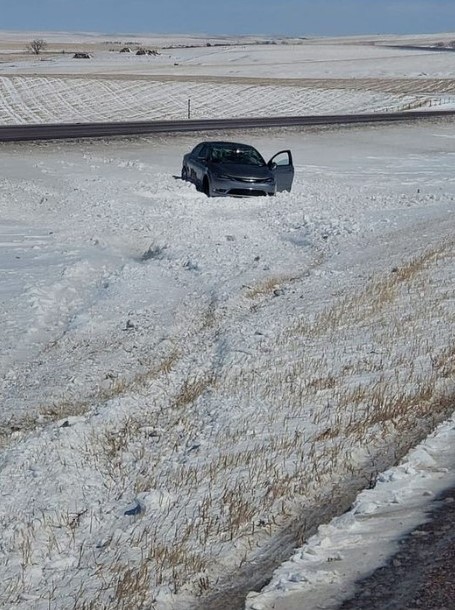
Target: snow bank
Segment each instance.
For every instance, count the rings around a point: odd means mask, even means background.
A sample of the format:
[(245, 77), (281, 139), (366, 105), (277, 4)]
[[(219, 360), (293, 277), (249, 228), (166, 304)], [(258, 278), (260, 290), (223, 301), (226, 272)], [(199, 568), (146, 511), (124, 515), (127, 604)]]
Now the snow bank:
[(350, 511), (319, 527), (318, 533), (310, 538), (307, 543), (276, 571), (270, 584), (260, 593), (250, 593), (245, 606), (247, 610), (296, 610), (304, 604), (305, 610), (337, 608), (342, 601), (352, 594), (354, 583), (384, 563), (397, 548), (399, 538), (425, 521), (428, 508), (437, 494), (455, 483), (453, 467), (455, 455), (455, 416), (453, 416), (403, 459), (399, 465), (380, 474), (374, 487), (359, 494)]

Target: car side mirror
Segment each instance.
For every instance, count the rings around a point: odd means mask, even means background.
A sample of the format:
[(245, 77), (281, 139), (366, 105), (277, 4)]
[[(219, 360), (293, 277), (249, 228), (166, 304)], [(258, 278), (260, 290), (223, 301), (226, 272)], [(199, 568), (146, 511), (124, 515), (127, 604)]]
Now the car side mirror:
[(274, 161), (270, 161), (268, 164), (269, 169), (274, 170), (277, 166), (275, 162)]

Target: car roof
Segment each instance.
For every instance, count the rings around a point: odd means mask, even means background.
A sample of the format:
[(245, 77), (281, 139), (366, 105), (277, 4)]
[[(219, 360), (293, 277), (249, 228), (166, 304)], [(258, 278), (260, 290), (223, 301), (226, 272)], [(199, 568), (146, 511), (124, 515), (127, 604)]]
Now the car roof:
[(225, 141), (205, 141), (200, 143), (206, 145), (210, 145), (225, 146), (223, 145), (236, 146), (242, 147), (255, 148), (254, 147), (248, 144), (238, 143), (239, 142)]

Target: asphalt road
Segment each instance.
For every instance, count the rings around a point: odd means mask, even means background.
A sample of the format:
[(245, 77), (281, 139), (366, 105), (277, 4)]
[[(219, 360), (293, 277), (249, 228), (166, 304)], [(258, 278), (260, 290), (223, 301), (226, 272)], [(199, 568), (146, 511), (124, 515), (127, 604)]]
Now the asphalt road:
[(161, 133), (204, 131), (217, 130), (230, 130), (303, 126), (384, 123), (398, 122), (455, 116), (455, 110), (447, 111), (410, 111), (406, 112), (333, 115), (321, 115), (224, 119), (166, 121), (120, 122), (88, 123), (73, 123), (16, 125), (0, 126), (0, 141), (23, 141), (104, 137)]

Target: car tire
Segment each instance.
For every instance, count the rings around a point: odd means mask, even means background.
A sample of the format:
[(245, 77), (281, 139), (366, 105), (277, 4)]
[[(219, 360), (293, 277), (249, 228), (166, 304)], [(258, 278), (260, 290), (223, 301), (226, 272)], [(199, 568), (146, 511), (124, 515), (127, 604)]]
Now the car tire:
[(188, 170), (186, 166), (183, 166), (181, 172), (181, 179), (184, 181), (188, 181)]

